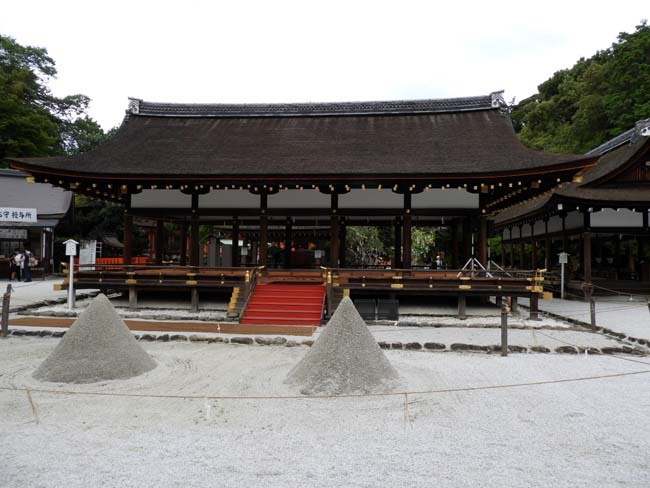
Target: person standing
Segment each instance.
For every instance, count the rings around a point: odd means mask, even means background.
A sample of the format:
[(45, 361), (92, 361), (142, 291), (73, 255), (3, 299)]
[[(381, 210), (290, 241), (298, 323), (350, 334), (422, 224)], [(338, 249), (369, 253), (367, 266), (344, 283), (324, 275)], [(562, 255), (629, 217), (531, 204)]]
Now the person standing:
[(31, 267), (31, 262), (33, 258), (33, 254), (26, 248), (23, 253), (23, 278), (24, 282), (32, 282), (31, 270), (30, 265)]
[(18, 250), (16, 250), (14, 257), (14, 261), (16, 268), (16, 277), (17, 281), (22, 281), (23, 277), (22, 275), (23, 271), (23, 267), (24, 261), (25, 258), (23, 253), (22, 253)]
[(16, 264), (15, 258), (19, 251), (15, 250), (10, 256), (9, 260), (10, 272), (10, 282), (12, 282), (16, 281), (18, 273), (18, 268)]

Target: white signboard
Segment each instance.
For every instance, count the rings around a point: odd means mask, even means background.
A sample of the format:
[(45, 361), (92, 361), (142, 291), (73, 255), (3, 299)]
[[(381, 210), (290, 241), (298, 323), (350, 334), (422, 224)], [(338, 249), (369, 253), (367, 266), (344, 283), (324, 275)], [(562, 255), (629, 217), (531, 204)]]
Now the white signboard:
[(564, 252), (560, 253), (559, 254), (559, 263), (562, 264), (567, 264), (568, 262), (568, 253)]
[(14, 229), (0, 228), (0, 239), (26, 240), (28, 237), (28, 233), (27, 229)]
[[(96, 253), (97, 243), (95, 239), (90, 241), (82, 241), (80, 246), (79, 259), (79, 265), (91, 265), (95, 264), (96, 260)], [(94, 270), (94, 266), (83, 266), (79, 269), (86, 270)]]
[(33, 208), (22, 208), (4, 207), (0, 207), (0, 222), (12, 222), (37, 223), (37, 209)]
[(76, 256), (77, 252), (77, 246), (78, 242), (72, 239), (69, 239), (63, 243), (66, 247), (66, 253), (65, 251), (66, 256)]

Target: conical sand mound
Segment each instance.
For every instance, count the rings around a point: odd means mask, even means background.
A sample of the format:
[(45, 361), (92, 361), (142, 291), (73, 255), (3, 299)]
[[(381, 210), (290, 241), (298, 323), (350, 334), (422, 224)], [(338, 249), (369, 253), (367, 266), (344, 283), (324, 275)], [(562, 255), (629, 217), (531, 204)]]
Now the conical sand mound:
[(288, 375), (286, 382), (301, 387), (301, 392), (308, 395), (366, 393), (389, 390), (395, 383), (399, 376), (380, 348), (350, 299), (346, 297), (341, 302), (331, 319), (309, 351)]
[(73, 383), (90, 383), (99, 381), (133, 377), (144, 373), (156, 367), (156, 363), (137, 342), (106, 296), (100, 293), (91, 303), (70, 328), (50, 355), (33, 374), (34, 378), (43, 381)]

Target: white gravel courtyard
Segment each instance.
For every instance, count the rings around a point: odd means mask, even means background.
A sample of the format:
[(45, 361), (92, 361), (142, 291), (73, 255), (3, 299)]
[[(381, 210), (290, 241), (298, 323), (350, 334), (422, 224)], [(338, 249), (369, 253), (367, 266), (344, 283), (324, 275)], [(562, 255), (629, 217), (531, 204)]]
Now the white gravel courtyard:
[[(277, 398), (297, 395), (282, 379), (308, 348), (265, 347), (196, 343), (148, 343), (143, 345), (160, 366), (137, 378), (82, 385), (40, 383), (30, 375), (55, 346), (58, 339), (11, 337), (0, 341), (0, 448), (3, 453), (0, 487), (74, 487), (263, 486), (450, 486), (610, 486), (643, 487), (650, 485), (650, 359), (606, 356), (522, 354), (502, 358), (498, 355), (385, 351), (402, 378), (399, 391), (423, 392), (374, 397), (332, 398)], [(561, 381), (591, 377), (599, 378), (577, 381)]]

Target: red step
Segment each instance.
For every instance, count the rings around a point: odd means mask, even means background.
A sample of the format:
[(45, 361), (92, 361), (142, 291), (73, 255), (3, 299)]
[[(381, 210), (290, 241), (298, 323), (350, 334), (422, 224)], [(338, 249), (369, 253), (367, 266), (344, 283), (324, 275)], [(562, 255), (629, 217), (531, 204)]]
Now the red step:
[(288, 285), (260, 284), (256, 287), (240, 320), (241, 324), (295, 325), (316, 326), (320, 325), (325, 294), (325, 287), (321, 285)]

